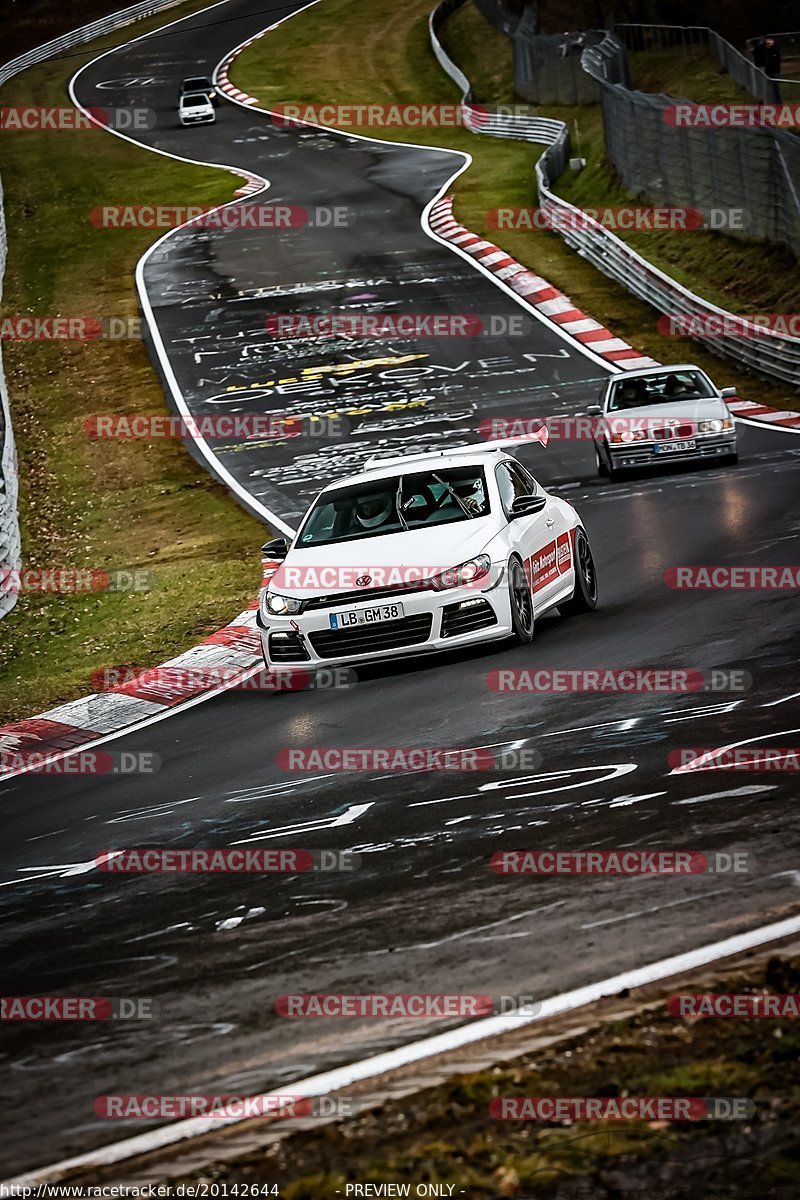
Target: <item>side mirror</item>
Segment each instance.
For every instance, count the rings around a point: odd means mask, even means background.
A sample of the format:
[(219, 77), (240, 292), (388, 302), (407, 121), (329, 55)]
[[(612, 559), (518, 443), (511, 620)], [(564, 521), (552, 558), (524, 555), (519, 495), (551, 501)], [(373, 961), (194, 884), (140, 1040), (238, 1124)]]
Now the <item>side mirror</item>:
[(265, 543), (261, 548), (262, 554), (266, 557), (278, 560), (282, 560), (286, 558), (289, 548), (285, 538), (278, 538)]
[(736, 387), (726, 387), (722, 389), (720, 394), (723, 399), (728, 399), (736, 397), (738, 393)]
[(602, 415), (603, 410), (601, 405), (597, 404), (591, 404), (586, 407), (586, 412), (588, 415), (597, 416)]
[(547, 501), (546, 497), (540, 495), (519, 496), (513, 501), (509, 520), (512, 520), (524, 516), (529, 516), (541, 511), (546, 507)]

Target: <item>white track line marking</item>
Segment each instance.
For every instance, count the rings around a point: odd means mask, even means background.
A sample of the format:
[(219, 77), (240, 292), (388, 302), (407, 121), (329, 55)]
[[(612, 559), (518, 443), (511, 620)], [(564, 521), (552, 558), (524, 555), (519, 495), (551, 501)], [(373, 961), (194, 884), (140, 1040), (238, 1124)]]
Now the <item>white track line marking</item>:
[(374, 802), (367, 802), (362, 804), (350, 805), (344, 812), (334, 817), (329, 816), (315, 819), (303, 823), (271, 829), (256, 830), (246, 838), (231, 843), (232, 846), (245, 845), (257, 841), (290, 836), (297, 834), (304, 834), (310, 830), (336, 828), (354, 823), (365, 812), (371, 807)]
[[(800, 915), (651, 963), (546, 999), (535, 1014), (520, 1010), (506, 1015), (488, 1017), (369, 1058), (297, 1081), (266, 1095), (310, 1097), (333, 1093), (359, 1081), (376, 1078), (392, 1070), (568, 1012), (584, 1007), (606, 996), (658, 982), (783, 938), (800, 934)], [(113, 1165), (241, 1122), (244, 1118), (210, 1118), (187, 1119), (3, 1181), (4, 1186), (36, 1186), (54, 1182), (75, 1171)]]
[(671, 770), (669, 775), (699, 774), (714, 770), (725, 771), (725, 767), (702, 767), (697, 764), (710, 762), (730, 750), (760, 742), (800, 733), (800, 729), (792, 729), (747, 738), (743, 740), (720, 747), (707, 750), (700, 756), (691, 760), (687, 763)]

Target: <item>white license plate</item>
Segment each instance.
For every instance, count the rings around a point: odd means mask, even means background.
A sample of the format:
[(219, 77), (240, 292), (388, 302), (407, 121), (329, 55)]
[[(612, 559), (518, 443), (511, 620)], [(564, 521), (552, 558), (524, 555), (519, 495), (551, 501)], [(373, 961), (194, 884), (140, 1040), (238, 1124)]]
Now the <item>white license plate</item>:
[(347, 611), (335, 614), (330, 614), (330, 628), (335, 629), (340, 629), (401, 619), (404, 615), (403, 605), (399, 603), (392, 603), (365, 609)]
[(690, 440), (676, 441), (660, 443), (654, 446), (654, 454), (661, 454), (692, 450), (696, 448), (696, 440), (692, 439)]

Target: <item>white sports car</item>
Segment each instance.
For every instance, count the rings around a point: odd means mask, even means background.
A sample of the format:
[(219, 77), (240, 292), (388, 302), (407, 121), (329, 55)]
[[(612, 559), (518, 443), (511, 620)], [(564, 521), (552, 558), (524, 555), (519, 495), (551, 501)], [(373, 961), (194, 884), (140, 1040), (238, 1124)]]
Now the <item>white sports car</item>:
[(453, 451), (369, 461), (362, 472), (328, 486), (317, 496), (290, 545), (280, 538), (263, 547), (264, 557), (281, 563), (261, 593), (257, 619), (267, 669), (354, 664), (454, 648), (509, 637), (526, 644), (532, 641), (535, 617), (556, 606), (563, 615), (595, 609), (598, 583), (587, 536), (573, 505), (546, 492), (520, 463), (500, 448), (472, 446)]

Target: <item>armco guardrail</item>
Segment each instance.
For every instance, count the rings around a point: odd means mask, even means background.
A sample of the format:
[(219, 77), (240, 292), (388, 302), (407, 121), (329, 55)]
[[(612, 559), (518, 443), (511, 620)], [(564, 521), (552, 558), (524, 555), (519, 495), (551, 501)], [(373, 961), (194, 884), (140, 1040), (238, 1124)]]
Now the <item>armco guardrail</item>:
[(0, 67), (0, 87), (17, 74), (31, 66), (56, 56), (63, 51), (85, 43), (123, 27), (128, 24), (175, 6), (181, 0), (145, 0), (140, 3), (111, 14), (50, 41), (7, 62)]
[[(13, 607), (17, 598), (18, 591), (8, 573), (17, 571), (21, 564), (20, 532), (18, 514), (18, 480), (17, 459), (10, 414), (10, 409), (0, 348), (0, 617), (5, 616)], [(0, 184), (0, 299), (1, 301), (7, 246), (2, 190)]]
[(680, 329), (680, 318), (690, 318), (691, 338), (704, 343), (710, 351), (794, 386), (800, 385), (800, 339), (758, 329), (753, 323), (734, 315), (694, 294), (632, 250), (624, 241), (575, 207), (553, 193), (548, 184), (547, 175), (541, 158), (536, 167), (540, 207), (551, 212), (550, 221), (567, 243), (596, 267), (664, 314), (678, 319), (674, 325)]
[(441, 44), (438, 33), (447, 17), (462, 6), (467, 0), (443, 0), (432, 11), (429, 17), (429, 33), (432, 50), (443, 69), (459, 88), (462, 94), (463, 124), (473, 132), (494, 136), (520, 139), (555, 147), (565, 167), (569, 152), (569, 133), (564, 122), (536, 116), (528, 112), (525, 105), (479, 105), (474, 103), (470, 81), (448, 55)]
[[(554, 184), (565, 168), (569, 154), (569, 131), (563, 122), (543, 119), (521, 118), (510, 112), (502, 120), (502, 135), (547, 144), (536, 165), (539, 207), (550, 210), (552, 227), (583, 257), (664, 315), (695, 319), (691, 337), (703, 343), (711, 352), (796, 387), (800, 385), (800, 339), (761, 329), (696, 295), (647, 261), (616, 235), (551, 191)], [(482, 108), (474, 103), (470, 81), (444, 51), (437, 35), (445, 18), (468, 0), (444, 0), (432, 11), (429, 23), (433, 51), (446, 73), (460, 86), (466, 107), (479, 112)], [(496, 133), (465, 115), (465, 123), (476, 133)], [(598, 48), (583, 53), (597, 54)]]
[[(9, 400), (0, 352), (0, 619), (14, 607), (18, 589), (10, 584), (6, 589), (2, 583), (10, 578), (6, 572), (18, 570), (21, 564), (21, 551), (18, 506), (18, 466), (12, 426)], [(53, 58), (60, 53), (176, 5), (181, 0), (145, 0), (52, 40), (0, 65), (0, 87), (29, 67)], [(0, 180), (0, 294), (1, 298), (7, 246), (5, 222), (2, 204), (2, 184)]]

